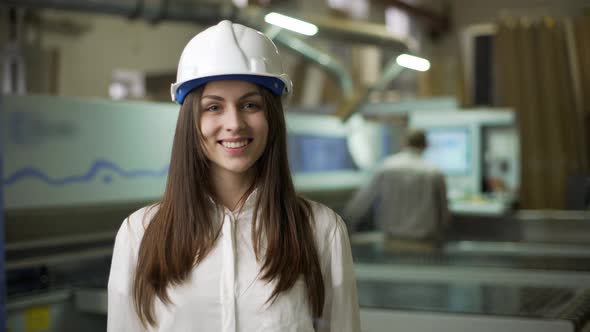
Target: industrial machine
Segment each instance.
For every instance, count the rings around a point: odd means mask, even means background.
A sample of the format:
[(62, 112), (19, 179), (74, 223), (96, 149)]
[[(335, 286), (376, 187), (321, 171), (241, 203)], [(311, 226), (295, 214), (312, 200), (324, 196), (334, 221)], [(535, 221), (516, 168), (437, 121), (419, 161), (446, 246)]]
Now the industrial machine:
[(103, 317), (95, 317), (76, 310), (74, 302), (74, 290), (80, 287), (99, 286), (106, 287), (114, 236), (123, 219), (140, 206), (157, 200), (163, 190), (166, 178), (170, 147), (178, 109), (171, 104), (143, 103), (119, 103), (101, 100), (31, 97), (6, 97), (3, 102), (2, 126), (1, 131), (5, 155), (2, 177), (6, 239), (7, 325), (11, 331), (105, 331), (107, 322)]
[(430, 110), (424, 111), (416, 110), (409, 115), (409, 126), (426, 130), (429, 146), (425, 153), (425, 158), (438, 166), (445, 173), (449, 191), (449, 198), (456, 208), (473, 206), (481, 212), (485, 210), (500, 212), (508, 208), (509, 204), (516, 198), (520, 183), (519, 142), (514, 113), (509, 109), (476, 109), (458, 110)]
[[(104, 331), (106, 324), (106, 287), (115, 233), (125, 217), (139, 207), (158, 200), (164, 188), (178, 107), (170, 103), (125, 102), (85, 99), (28, 96), (4, 98), (0, 131), (3, 155), (2, 184), (6, 236), (3, 245), (6, 251), (7, 307), (7, 326), (12, 331), (26, 331), (33, 327), (42, 331)], [(590, 284), (590, 250), (585, 216), (563, 222), (569, 232), (545, 215), (537, 216), (524, 213), (490, 223), (467, 227), (456, 234), (441, 252), (426, 254), (391, 253), (383, 250), (378, 234), (369, 234), (368, 239), (353, 236), (353, 247), (364, 331), (381, 331), (384, 326), (398, 326), (415, 331), (426, 331), (435, 324), (440, 331), (470, 330), (474, 323), (489, 332), (494, 323), (509, 330), (580, 331), (588, 320), (587, 289)], [(366, 163), (360, 170), (349, 139), (353, 129), (332, 116), (290, 111), (287, 115), (290, 159), (298, 191), (338, 210), (366, 179), (370, 171), (366, 166), (395, 149), (395, 130), (384, 124), (372, 124), (373, 151), (364, 156)], [(462, 136), (487, 135), (487, 125), (478, 125), (479, 134), (467, 128), (469, 133), (433, 131), (433, 137), (451, 137), (459, 152), (470, 150), (460, 162), (448, 164), (448, 176), (464, 176), (475, 152), (473, 141), (461, 142)], [(579, 238), (566, 246), (547, 242), (570, 239), (576, 234)], [(478, 183), (460, 180), (474, 187)], [(551, 219), (564, 219), (554, 214)], [(457, 204), (455, 212), (463, 211)]]

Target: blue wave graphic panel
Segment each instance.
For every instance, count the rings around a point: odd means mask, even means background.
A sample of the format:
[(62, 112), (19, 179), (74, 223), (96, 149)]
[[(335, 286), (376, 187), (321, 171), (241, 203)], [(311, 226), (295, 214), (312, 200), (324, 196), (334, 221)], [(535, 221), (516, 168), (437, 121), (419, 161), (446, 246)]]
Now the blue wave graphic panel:
[[(103, 159), (97, 159), (86, 173), (81, 175), (74, 175), (61, 178), (55, 178), (48, 175), (38, 168), (31, 167), (27, 167), (19, 169), (2, 181), (3, 186), (11, 186), (26, 179), (36, 179), (50, 186), (66, 186), (71, 184), (86, 183), (92, 182), (98, 175), (101, 170), (107, 170), (112, 172), (123, 178), (136, 178), (149, 177), (151, 178), (166, 177), (169, 169), (169, 164), (161, 169), (157, 170), (140, 169), (130, 170), (126, 170), (111, 161)], [(103, 182), (108, 183), (112, 181), (111, 176), (103, 176)]]

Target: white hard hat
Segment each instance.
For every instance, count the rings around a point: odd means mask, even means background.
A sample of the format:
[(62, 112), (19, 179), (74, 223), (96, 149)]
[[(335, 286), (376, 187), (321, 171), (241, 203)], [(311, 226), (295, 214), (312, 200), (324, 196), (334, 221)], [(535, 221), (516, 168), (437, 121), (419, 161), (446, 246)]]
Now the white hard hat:
[(251, 28), (225, 20), (214, 26), (210, 27), (193, 37), (184, 48), (179, 62), (176, 83), (172, 83), (171, 90), (172, 100), (182, 104), (187, 94), (194, 89), (210, 81), (219, 80), (244, 80), (258, 84), (266, 88), (275, 94), (281, 96), (285, 108), (292, 93), (292, 83), (288, 75), (284, 72), (280, 56), (275, 45), (270, 39), (260, 32)]

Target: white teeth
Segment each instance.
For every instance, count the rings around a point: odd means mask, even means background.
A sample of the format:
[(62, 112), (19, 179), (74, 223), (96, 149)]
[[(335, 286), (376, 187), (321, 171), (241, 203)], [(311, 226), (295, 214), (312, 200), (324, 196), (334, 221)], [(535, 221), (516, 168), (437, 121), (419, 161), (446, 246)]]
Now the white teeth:
[(227, 148), (240, 148), (248, 144), (248, 141), (246, 140), (243, 141), (231, 142), (226, 141), (222, 141), (222, 145)]

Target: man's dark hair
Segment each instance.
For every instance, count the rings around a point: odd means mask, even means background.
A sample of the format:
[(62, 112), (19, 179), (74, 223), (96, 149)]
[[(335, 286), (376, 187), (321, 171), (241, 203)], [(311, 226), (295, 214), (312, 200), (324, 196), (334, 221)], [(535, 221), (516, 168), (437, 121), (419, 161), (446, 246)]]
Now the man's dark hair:
[(426, 135), (424, 131), (419, 129), (410, 129), (407, 135), (407, 146), (413, 148), (424, 150), (427, 146), (428, 145)]

